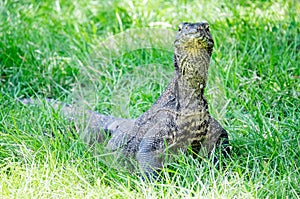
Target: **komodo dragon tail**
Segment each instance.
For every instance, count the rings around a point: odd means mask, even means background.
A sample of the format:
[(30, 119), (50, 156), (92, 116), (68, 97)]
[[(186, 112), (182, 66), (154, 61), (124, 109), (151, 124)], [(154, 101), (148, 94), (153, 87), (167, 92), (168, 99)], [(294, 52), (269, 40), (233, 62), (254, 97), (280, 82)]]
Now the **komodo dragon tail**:
[(65, 117), (71, 121), (73, 121), (76, 129), (84, 132), (84, 141), (90, 144), (94, 144), (94, 142), (102, 142), (106, 139), (105, 135), (109, 135), (114, 133), (119, 126), (125, 123), (132, 123), (131, 119), (116, 118), (112, 116), (106, 115), (101, 114), (94, 111), (84, 109), (84, 108), (76, 106), (72, 106), (52, 99), (47, 99), (41, 100), (37, 99), (25, 98), (18, 100), (22, 103), (26, 105), (37, 105), (45, 103), (51, 106), (54, 110), (58, 111)]

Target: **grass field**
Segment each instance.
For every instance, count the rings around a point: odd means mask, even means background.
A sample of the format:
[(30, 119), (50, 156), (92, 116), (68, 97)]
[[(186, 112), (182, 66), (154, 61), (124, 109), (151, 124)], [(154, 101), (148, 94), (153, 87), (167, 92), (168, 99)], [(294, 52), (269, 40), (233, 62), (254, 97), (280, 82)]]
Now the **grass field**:
[[(0, 198), (300, 198), (300, 12), (300, 4), (298, 0), (258, 1), (191, 1), (184, 0), (166, 1), (159, 0), (151, 1), (108, 1), (84, 0), (80, 1), (62, 0), (49, 1), (27, 0), (2, 0), (0, 4), (0, 185)], [(209, 71), (209, 77), (206, 96), (210, 104), (210, 111), (229, 133), (232, 152), (228, 158), (222, 158), (223, 166), (217, 168), (211, 164), (211, 160), (203, 158), (194, 158), (189, 154), (180, 154), (164, 167), (164, 177), (160, 183), (144, 183), (136, 172), (132, 172), (123, 168), (113, 161), (107, 161), (104, 154), (96, 152), (83, 143), (79, 136), (72, 133), (70, 122), (48, 106), (31, 107), (20, 104), (16, 99), (27, 97), (58, 99), (63, 102), (85, 106), (102, 113), (125, 117), (136, 117), (147, 110), (165, 88), (173, 73), (173, 46), (174, 34), (179, 23), (183, 21), (195, 22), (203, 20), (209, 21), (215, 42), (215, 46)]]

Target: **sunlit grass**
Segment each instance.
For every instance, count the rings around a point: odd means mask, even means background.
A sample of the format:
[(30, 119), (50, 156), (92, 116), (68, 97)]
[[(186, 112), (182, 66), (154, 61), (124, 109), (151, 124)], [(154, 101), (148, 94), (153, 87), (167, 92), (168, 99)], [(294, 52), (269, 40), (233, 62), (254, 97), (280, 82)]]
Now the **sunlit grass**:
[[(300, 198), (299, 180), (300, 176), (299, 166), (300, 136), (299, 132), (300, 74), (299, 60), (300, 37), (299, 20), (300, 6), (297, 1), (210, 1), (206, 2), (186, 1), (96, 1), (92, 0), (74, 1), (15, 1), (1, 1), (0, 6), (0, 189), (0, 196), (4, 198), (196, 198)], [(25, 97), (52, 98), (69, 103), (83, 104), (102, 113), (125, 117), (136, 117), (148, 109), (164, 89), (173, 74), (172, 35), (180, 22), (207, 20), (211, 25), (211, 31), (215, 40), (215, 47), (210, 67), (208, 85), (206, 95), (210, 103), (210, 112), (229, 132), (232, 151), (228, 158), (221, 157), (223, 163), (217, 167), (213, 166), (210, 159), (192, 157), (188, 154), (180, 154), (165, 166), (162, 181), (155, 184), (143, 182), (138, 173), (124, 168), (101, 152), (101, 145), (98, 152), (85, 144), (78, 134), (74, 132), (72, 124), (49, 106), (27, 107), (17, 102), (17, 98)], [(122, 41), (123, 37), (130, 40)]]

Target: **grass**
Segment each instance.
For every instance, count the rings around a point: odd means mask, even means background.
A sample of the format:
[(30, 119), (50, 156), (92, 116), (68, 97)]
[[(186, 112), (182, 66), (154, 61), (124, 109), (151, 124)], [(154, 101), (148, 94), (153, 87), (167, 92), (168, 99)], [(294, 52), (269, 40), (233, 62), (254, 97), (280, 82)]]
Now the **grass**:
[[(0, 192), (1, 198), (184, 198), (300, 198), (299, 180), (300, 176), (300, 107), (300, 65), (300, 24), (299, 19), (300, 6), (298, 1), (200, 1), (124, 1), (118, 0), (110, 2), (90, 0), (76, 1), (29, 1), (4, 0), (0, 2)], [(216, 43), (210, 67), (207, 94), (212, 115), (219, 120), (229, 133), (232, 152), (228, 158), (221, 160), (227, 166), (215, 168), (209, 159), (193, 158), (188, 154), (180, 154), (171, 162), (166, 165), (163, 180), (156, 184), (143, 183), (137, 172), (132, 172), (123, 168), (114, 161), (106, 161), (105, 154), (97, 153), (84, 144), (78, 135), (72, 132), (70, 123), (57, 112), (47, 106), (35, 107), (26, 107), (17, 102), (16, 98), (25, 97), (54, 98), (68, 103), (83, 104), (102, 113), (125, 117), (136, 117), (147, 110), (164, 89), (173, 73), (172, 58), (172, 43), (177, 25), (183, 21), (207, 20), (211, 25), (211, 30)]]

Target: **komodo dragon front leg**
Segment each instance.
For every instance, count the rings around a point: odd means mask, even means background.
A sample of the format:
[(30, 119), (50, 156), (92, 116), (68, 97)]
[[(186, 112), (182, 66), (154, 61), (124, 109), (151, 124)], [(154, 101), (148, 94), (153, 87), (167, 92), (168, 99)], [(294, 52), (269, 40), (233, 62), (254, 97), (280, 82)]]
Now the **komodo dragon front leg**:
[(155, 179), (157, 178), (158, 174), (157, 172), (162, 168), (163, 158), (162, 153), (163, 155), (163, 150), (159, 146), (164, 144), (164, 141), (160, 138), (151, 137), (147, 138), (144, 138), (140, 144), (140, 148), (136, 156), (138, 162), (140, 167), (141, 170), (142, 168), (143, 173), (147, 179), (151, 180), (152, 178)]
[[(157, 131), (154, 130), (156, 129), (152, 129), (146, 134), (140, 143), (138, 153), (137, 151), (136, 158), (141, 169), (146, 178), (150, 180), (154, 179), (155, 180), (158, 176), (158, 172), (162, 169), (164, 160), (168, 152), (167, 151), (170, 146), (172, 146), (172, 142), (175, 142), (172, 140), (172, 136), (166, 136), (164, 137), (154, 136), (157, 135)], [(160, 130), (162, 131), (158, 134), (164, 133), (162, 134), (168, 135), (169, 133), (168, 132), (164, 132), (164, 130)]]
[(152, 123), (150, 128), (147, 130), (139, 144), (136, 156), (139, 166), (146, 178), (150, 180), (155, 180), (158, 176), (158, 172), (162, 169), (165, 158), (171, 153), (175, 152), (178, 146), (176, 133), (178, 132), (177, 126), (175, 120), (176, 115), (173, 115), (174, 111), (170, 110), (168, 111), (164, 109), (164, 114), (157, 110), (158, 114), (155, 116), (158, 118), (149, 117), (153, 119), (154, 123)]

